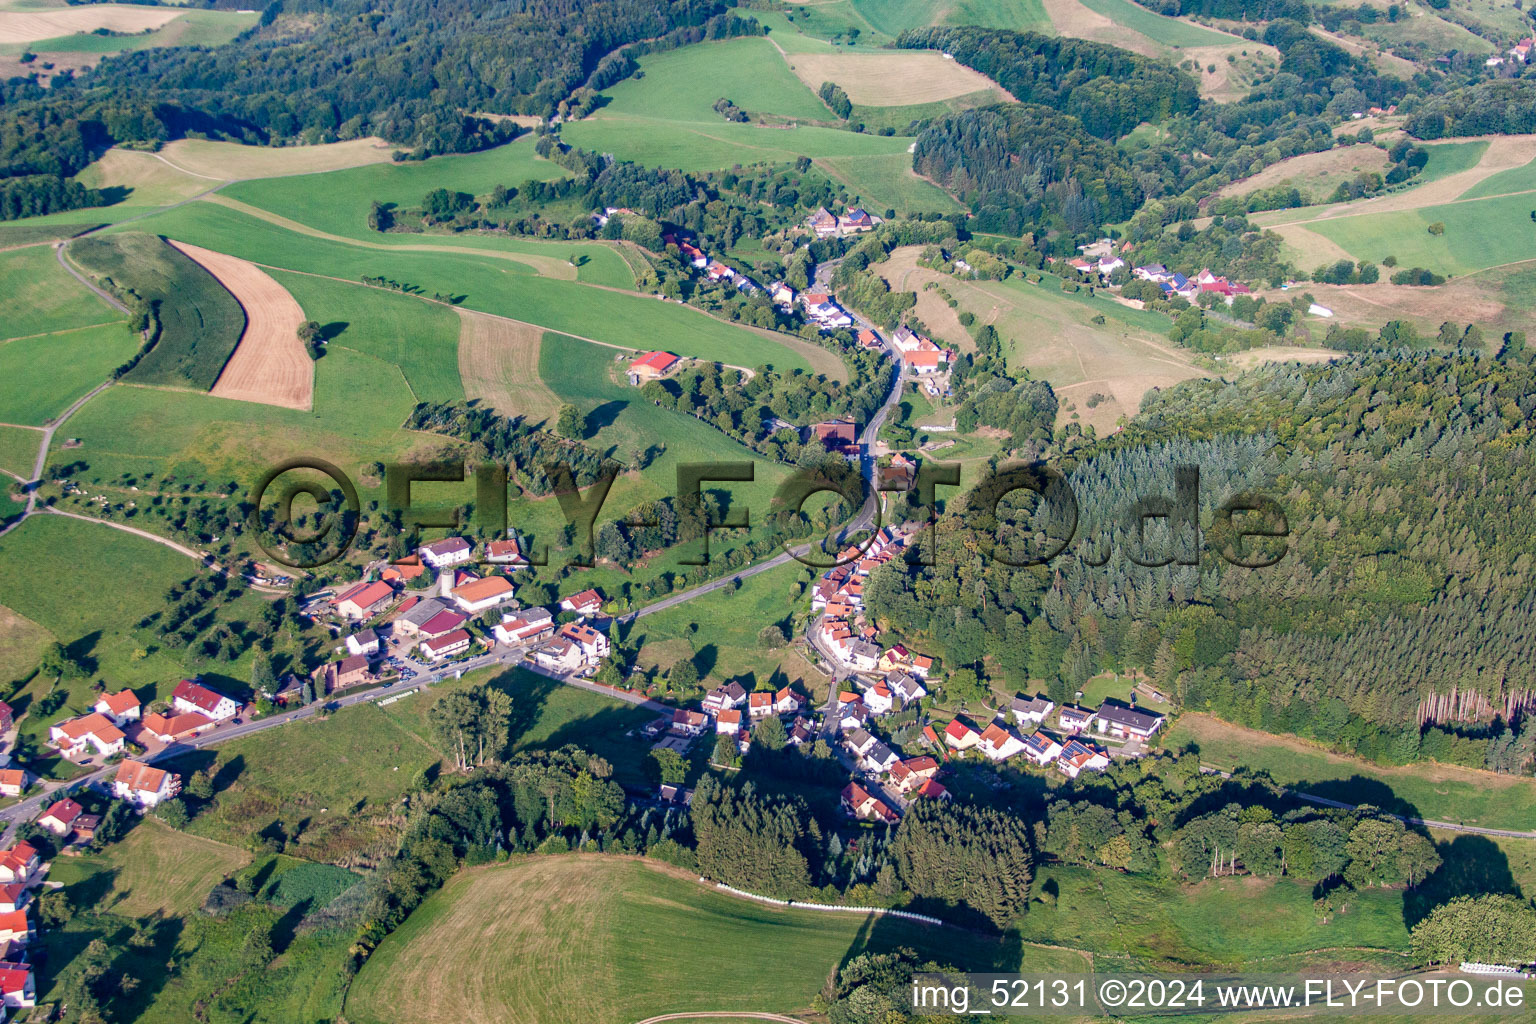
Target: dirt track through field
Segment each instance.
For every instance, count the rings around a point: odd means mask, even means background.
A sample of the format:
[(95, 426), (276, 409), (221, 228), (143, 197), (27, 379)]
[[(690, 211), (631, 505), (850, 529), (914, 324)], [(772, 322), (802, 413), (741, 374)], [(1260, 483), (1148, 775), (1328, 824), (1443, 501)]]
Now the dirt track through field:
[(305, 321), (305, 313), (293, 297), (261, 269), (241, 259), (172, 240), (171, 244), (214, 275), (234, 296), (246, 313), (247, 323), (233, 354), (209, 392), (214, 396), (308, 411), (313, 408), (314, 364), (297, 335), (298, 326)]
[(26, 11), (0, 11), (0, 44), (26, 43), (76, 34), (90, 33), (99, 28), (132, 34), (159, 28), (185, 13), (182, 9), (157, 7), (91, 5), (54, 10)]
[(481, 400), (503, 415), (524, 417), (531, 421), (552, 420), (558, 411), (561, 401), (539, 376), (538, 367), (543, 329), (458, 308), (461, 324), (458, 354), (459, 370), (466, 398)]

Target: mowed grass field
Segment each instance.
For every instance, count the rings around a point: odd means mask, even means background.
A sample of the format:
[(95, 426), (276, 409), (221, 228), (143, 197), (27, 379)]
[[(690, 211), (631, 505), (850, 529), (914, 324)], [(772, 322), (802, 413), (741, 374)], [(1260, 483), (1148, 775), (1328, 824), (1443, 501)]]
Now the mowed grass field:
[[(471, 154), (436, 157), (429, 160), (400, 163), (379, 162), (313, 175), (273, 176), (232, 185), (221, 193), (320, 230), (346, 236), (391, 240), (367, 228), (367, 216), (372, 202), (393, 203), (400, 207), (419, 207), (426, 192), (439, 188), (485, 196), (499, 184), (516, 189), (529, 180), (546, 181), (570, 176), (564, 169), (535, 155), (532, 137), (525, 137), (500, 147)], [(418, 236), (393, 236), (401, 241), (422, 241)], [(228, 154), (225, 158), (232, 161), (239, 154)]]
[(120, 320), (121, 315), (79, 284), (58, 265), (54, 251), (49, 246), (35, 245), (0, 253), (0, 339), (23, 337)]
[(459, 318), (451, 308), (415, 297), (307, 274), (276, 271), (270, 273), (299, 303), (311, 317), (321, 323), (328, 339), (322, 361), (344, 351), (377, 360), (386, 376), (391, 366), (399, 369), (416, 401), (445, 402), (463, 401), (465, 394), (458, 375)]
[[(42, 432), (17, 426), (0, 426), (0, 468), (18, 477), (30, 477), (42, 439)], [(12, 481), (0, 479), (0, 491), (7, 490)]]
[(1179, 48), (1234, 44), (1243, 42), (1240, 38), (1177, 19), (1158, 14), (1129, 0), (1077, 0), (1087, 8), (1162, 45)]
[(879, 213), (892, 208), (898, 213), (937, 211), (947, 213), (961, 210), (961, 205), (949, 192), (913, 172), (910, 155), (903, 151), (899, 153), (862, 156), (820, 158), (814, 163), (833, 179), (845, 185), (854, 197), (853, 201)]
[(147, 815), (126, 837), (99, 852), (74, 858), (60, 858), (50, 871), (50, 880), (73, 886), (83, 885), (107, 890), (97, 904), (98, 909), (128, 917), (141, 918), (157, 914), (173, 917), (192, 914), (214, 886), (252, 861), (249, 852), (207, 839), (177, 831)]
[(882, 33), (893, 36), (908, 29), (940, 24), (957, 25), (976, 25), (984, 27), (1051, 33), (1052, 25), (1040, 0), (940, 0), (934, 3), (923, 0), (850, 0), (851, 9), (859, 18)]
[(139, 346), (138, 338), (119, 323), (108, 324), (0, 342), (0, 380), (7, 382), (0, 392), (0, 422), (42, 426), (64, 411), (73, 401), (107, 379), (113, 370), (131, 357)]
[[(597, 1024), (628, 1024), (654, 1014), (688, 1011), (805, 1011), (837, 963), (869, 946), (881, 951), (905, 944), (935, 957), (963, 955), (989, 961), (1000, 956), (1003, 945), (959, 931), (906, 923), (869, 923), (859, 916), (778, 909), (726, 895), (652, 863), (604, 856), (570, 855), (521, 859), (508, 864), (461, 871), (381, 944), (352, 985), (345, 1012), (357, 1024), (381, 1024), (406, 1019), (426, 1024), (551, 1024), (579, 1019)], [(733, 966), (718, 985), (705, 979), (700, 966), (717, 961), (725, 950)], [(1046, 954), (1040, 969), (1082, 967), (1077, 956)]]
[[(1463, 201), (1417, 209), (1327, 219), (1307, 223), (1306, 228), (1328, 239), (1358, 259), (1378, 261), (1388, 255), (1396, 256), (1401, 267), (1422, 266), (1443, 274), (1462, 275), (1489, 268), (1536, 258), (1536, 224), (1529, 215), (1536, 209), (1536, 194), (1518, 194), (1509, 196)], [(1430, 224), (1443, 224), (1443, 235), (1430, 234)]]
[(815, 158), (905, 153), (910, 139), (860, 134), (827, 127), (728, 123), (712, 107), (724, 95), (752, 115), (774, 115), (780, 119), (832, 122), (836, 117), (790, 68), (768, 39), (755, 37), (694, 45), (642, 59), (645, 76), (620, 82), (606, 92), (611, 101), (589, 118), (566, 125), (561, 132), (568, 142), (649, 165), (701, 171), (757, 162), (786, 162), (803, 155)]
[(101, 282), (112, 282), (119, 290), (130, 290), (156, 306), (161, 332), (156, 344), (126, 377), (140, 383), (210, 389), (228, 361), (246, 325), (246, 316), (236, 298), (209, 272), (155, 235), (130, 232), (84, 238), (70, 244), (67, 257)]
[(679, 305), (613, 290), (585, 287), (581, 282), (536, 276), (531, 267), (512, 261), (478, 254), (373, 250), (337, 241), (306, 237), (216, 204), (199, 202), (160, 214), (141, 223), (150, 229), (189, 243), (243, 258), (270, 268), (297, 270), (356, 281), (363, 276), (380, 276), (410, 284), (429, 294), (438, 293), (462, 297), (461, 306), (645, 351), (663, 343), (675, 353), (746, 366), (768, 363), (781, 370), (810, 367), (796, 351), (756, 332), (716, 320)]
[(1371, 803), (1394, 813), (1492, 828), (1529, 830), (1536, 819), (1536, 780), (1434, 764), (1386, 767), (1329, 752), (1306, 741), (1244, 728), (1201, 714), (1183, 714), (1169, 731), (1163, 744), (1172, 750), (1191, 744), (1198, 746), (1202, 762), (1224, 769), (1246, 767), (1269, 772), (1279, 783), (1310, 793), (1351, 803)]
[(0, 685), (9, 686), (23, 679), (36, 668), (43, 650), (52, 640), (52, 635), (44, 628), (11, 608), (0, 604)]

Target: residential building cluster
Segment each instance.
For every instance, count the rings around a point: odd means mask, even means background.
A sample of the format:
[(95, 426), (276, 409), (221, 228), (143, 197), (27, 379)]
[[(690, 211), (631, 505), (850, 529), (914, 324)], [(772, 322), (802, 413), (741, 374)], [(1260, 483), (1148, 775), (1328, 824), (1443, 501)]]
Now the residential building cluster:
[(806, 225), (817, 238), (831, 238), (861, 233), (871, 230), (882, 222), (882, 218), (875, 217), (860, 208), (854, 207), (848, 208), (843, 215), (834, 215), (824, 207), (820, 207), (806, 219)]

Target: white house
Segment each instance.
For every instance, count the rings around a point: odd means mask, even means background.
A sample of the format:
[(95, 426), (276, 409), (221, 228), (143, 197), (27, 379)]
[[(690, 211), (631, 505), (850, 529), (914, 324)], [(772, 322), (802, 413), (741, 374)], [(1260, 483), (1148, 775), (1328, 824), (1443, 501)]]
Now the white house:
[(738, 709), (732, 708), (720, 711), (716, 717), (716, 733), (719, 734), (735, 736), (739, 734), (742, 728), (742, 712)]
[(877, 743), (878, 739), (862, 728), (851, 728), (844, 737), (844, 743), (856, 757), (861, 757)]
[(880, 649), (875, 645), (866, 641), (859, 640), (849, 644), (846, 649), (846, 661), (855, 671), (874, 671), (880, 655)]
[(462, 537), (451, 537), (420, 546), (417, 552), (423, 562), (438, 570), (471, 561), (473, 548), (471, 544)]
[(568, 623), (558, 631), (557, 638), (565, 640), (575, 646), (584, 665), (592, 665), (608, 656), (610, 649), (609, 641), (606, 635), (588, 625), (580, 623)]
[(779, 715), (797, 714), (803, 705), (801, 699), (789, 686), (785, 686), (774, 695), (774, 711)]
[(574, 612), (580, 616), (588, 616), (597, 614), (601, 610), (602, 596), (594, 589), (589, 589), (563, 599), (560, 603), (561, 610)]
[(380, 639), (376, 631), (370, 628), (348, 636), (345, 640), (345, 644), (350, 654), (354, 656), (364, 655), (369, 656), (376, 655), (380, 649)]
[(1023, 751), (1025, 746), (1023, 740), (995, 722), (982, 732), (978, 745), (984, 755), (994, 762), (1001, 762)]
[(524, 644), (548, 635), (554, 631), (553, 615), (546, 608), (532, 608), (517, 612), (509, 613), (504, 616), (502, 622), (493, 628), (494, 635), (500, 643), (511, 645)]
[(1145, 740), (1151, 737), (1163, 723), (1163, 716), (1116, 704), (1105, 703), (1097, 711), (1095, 725), (1098, 732), (1120, 738)]
[(896, 754), (883, 742), (876, 740), (860, 758), (860, 764), (867, 770), (877, 774), (883, 774), (891, 769), (900, 762), (900, 757)]
[(122, 762), (112, 783), (112, 794), (138, 808), (147, 809), (153, 808), (163, 801), (175, 797), (180, 791), (180, 777), (174, 773), (148, 765), (142, 762), (129, 759)]
[(452, 591), (452, 597), (460, 609), (467, 615), (475, 615), (513, 599), (515, 591), (513, 585), (505, 576), (494, 575), (472, 580)]
[(975, 746), (979, 743), (981, 736), (974, 728), (957, 718), (948, 723), (944, 730), (944, 739), (947, 746), (957, 750), (965, 750)]
[(444, 660), (467, 651), (472, 643), (472, 636), (465, 629), (456, 629), (448, 633), (431, 639), (424, 640), (419, 646), (428, 659), (434, 661)]
[(1021, 725), (1031, 724), (1040, 725), (1055, 707), (1055, 703), (1042, 696), (1027, 698), (1016, 696), (1011, 702), (1009, 711), (1015, 723)]
[(1058, 769), (1071, 778), (1076, 778), (1083, 770), (1102, 771), (1109, 767), (1109, 759), (1104, 753), (1073, 738), (1065, 745), (1057, 762)]
[(891, 690), (883, 680), (866, 689), (863, 696), (864, 703), (869, 709), (871, 713), (877, 716), (890, 713), (893, 709), (893, 696)]
[(238, 713), (241, 705), (238, 701), (191, 680), (184, 680), (178, 683), (172, 694), (172, 709), (178, 712), (195, 712), (203, 714), (216, 722), (232, 717)]
[(1053, 739), (1042, 732), (1036, 732), (1023, 738), (1024, 754), (1037, 764), (1044, 766), (1059, 757), (1062, 751), (1062, 746)]
[(93, 710), (104, 715), (111, 720), (114, 725), (121, 726), (128, 722), (139, 720), (141, 715), (141, 703), (132, 690), (125, 689), (114, 694), (103, 694), (93, 706)]
[(701, 703), (703, 710), (708, 713), (717, 714), (724, 710), (739, 707), (747, 701), (747, 694), (743, 687), (737, 682), (732, 682), (709, 692)]
[(92, 750), (101, 757), (109, 757), (123, 750), (125, 735), (104, 714), (94, 712), (88, 715), (58, 723), (50, 728), (50, 740), (66, 758), (75, 759), (88, 755)]

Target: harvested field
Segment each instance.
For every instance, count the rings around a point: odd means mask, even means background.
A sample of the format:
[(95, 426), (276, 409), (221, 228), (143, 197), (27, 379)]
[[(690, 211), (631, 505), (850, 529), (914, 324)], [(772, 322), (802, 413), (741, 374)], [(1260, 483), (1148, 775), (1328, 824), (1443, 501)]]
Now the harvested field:
[(228, 142), (204, 140), (177, 140), (166, 145), (159, 154), (176, 169), (203, 177), (220, 180), (290, 176), (330, 171), (390, 161), (394, 147), (374, 136), (342, 142), (319, 145), (279, 147), (251, 146)]
[(296, 333), (306, 314), (286, 290), (258, 267), (237, 258), (175, 241), (170, 243), (209, 272), (233, 294), (245, 312), (248, 321), (235, 350), (211, 390), (214, 396), (304, 410), (313, 408), (314, 364)]
[(130, 190), (125, 202), (135, 206), (162, 206), (187, 199), (216, 185), (214, 181), (180, 170), (154, 153), (115, 148), (108, 151), (82, 171), (78, 178), (83, 185), (96, 189), (123, 188)]
[[(1319, 303), (1334, 311), (1333, 323), (1377, 329), (1388, 320), (1398, 319), (1413, 322), (1423, 334), (1433, 335), (1444, 321), (1479, 324), (1489, 344), (1495, 344), (1505, 330), (1536, 331), (1536, 303), (1531, 302), (1536, 290), (1536, 264), (1528, 263), (1500, 267), (1453, 279), (1438, 287), (1397, 286), (1384, 282), (1371, 285), (1337, 286), (1309, 284), (1305, 287)], [(1310, 321), (1315, 337), (1327, 329), (1327, 321)], [(1289, 299), (1288, 293), (1273, 292), (1268, 295), (1271, 301)]]
[[(962, 280), (916, 265), (917, 247), (898, 248), (879, 269), (894, 288), (918, 291), (920, 318), (947, 341), (955, 328), (947, 330), (936, 320), (940, 316), (956, 317), (961, 310), (973, 312), (978, 322), (992, 324), (1002, 338), (1010, 367), (1023, 367), (1051, 384), (1061, 398), (1060, 423), (1070, 422), (1074, 414), (1102, 434), (1112, 431), (1121, 417), (1135, 415), (1145, 392), (1204, 374), (1190, 362), (1189, 354), (1173, 345), (1160, 333), (1167, 320), (1108, 300), (1062, 294), (1053, 284), (1037, 285), (1015, 278), (1000, 282)], [(953, 310), (933, 291), (923, 292), (923, 284), (935, 280), (959, 302)], [(1106, 319), (1101, 325), (1092, 321), (1096, 313)], [(931, 309), (934, 320), (924, 318), (923, 309)], [(924, 296), (935, 296), (934, 303), (924, 304)]]
[(25, 43), (71, 35), (91, 33), (100, 28), (131, 34), (157, 29), (185, 13), (174, 8), (134, 6), (85, 5), (51, 10), (21, 11), (0, 11), (0, 43)]
[(1230, 183), (1215, 193), (1215, 197), (1240, 196), (1288, 183), (1301, 191), (1304, 201), (1324, 202), (1341, 183), (1351, 180), (1359, 172), (1384, 173), (1388, 163), (1387, 152), (1372, 145), (1354, 145), (1288, 158), (1266, 168), (1257, 174)]
[(561, 401), (537, 373), (543, 329), (458, 308), (461, 325), (458, 353), (458, 366), (466, 399), (482, 401), (505, 416), (521, 416), (531, 421), (553, 420)]
[(905, 106), (932, 102), (989, 91), (996, 95), (990, 102), (1000, 102), (1014, 98), (989, 78), (934, 51), (904, 51), (887, 54), (821, 54), (799, 53), (792, 55), (791, 66), (796, 76), (814, 91), (824, 82), (831, 81), (842, 87), (854, 104), (868, 106)]

